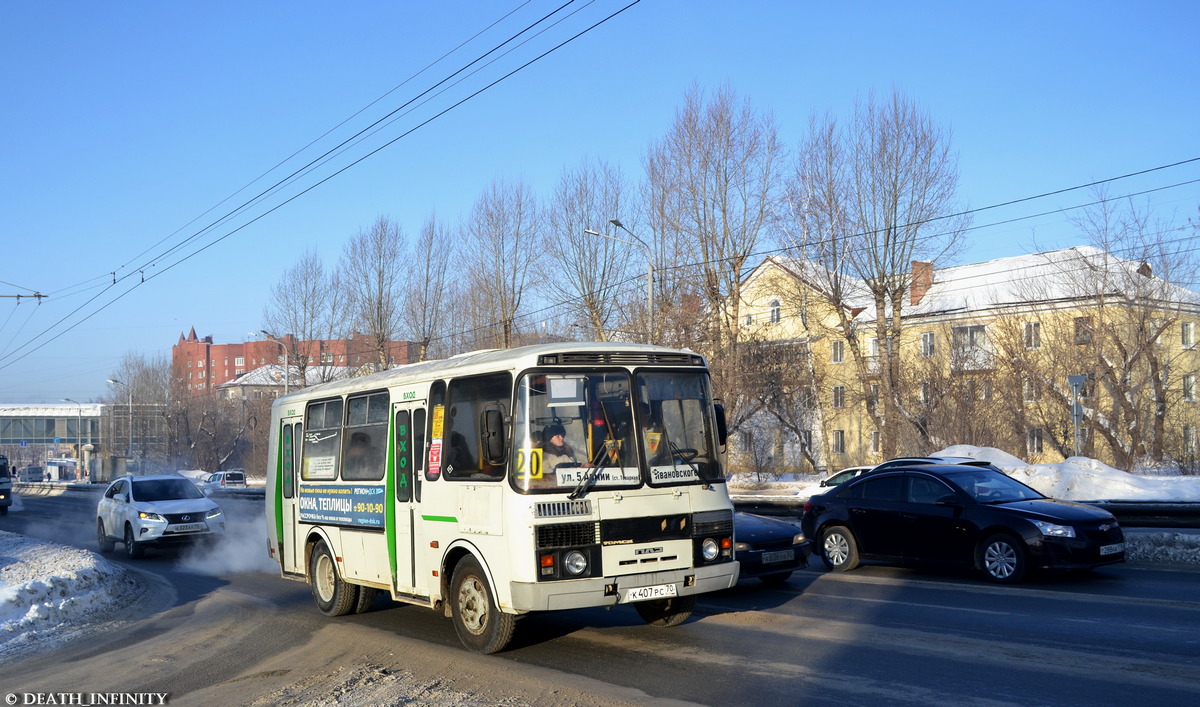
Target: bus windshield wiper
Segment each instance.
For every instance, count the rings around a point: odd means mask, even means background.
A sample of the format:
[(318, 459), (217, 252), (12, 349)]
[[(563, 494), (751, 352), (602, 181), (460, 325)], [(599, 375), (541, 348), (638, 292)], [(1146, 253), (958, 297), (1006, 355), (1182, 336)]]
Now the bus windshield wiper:
[(606, 467), (602, 460), (608, 454), (608, 441), (614, 441), (610, 438), (602, 444), (595, 457), (591, 461), (589, 467), (581, 470), (581, 477), (571, 494), (567, 497), (571, 500), (577, 499), (585, 495), (598, 478), (599, 475)]
[(709, 490), (711, 487), (708, 481), (693, 461), (696, 455), (694, 450), (689, 449), (692, 453), (689, 457), (682, 449), (678, 447), (672, 442), (668, 440), (668, 444), (671, 451), (672, 467), (678, 469), (676, 458), (683, 460), (696, 476), (696, 478), (702, 481), (704, 490)]

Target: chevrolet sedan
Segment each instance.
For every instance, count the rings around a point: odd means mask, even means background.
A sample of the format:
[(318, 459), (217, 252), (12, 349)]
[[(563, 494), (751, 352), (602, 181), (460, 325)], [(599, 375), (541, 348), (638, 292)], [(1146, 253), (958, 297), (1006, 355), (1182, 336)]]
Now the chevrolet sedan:
[(992, 581), (1006, 583), (1018, 582), (1034, 569), (1087, 569), (1125, 561), (1124, 531), (1111, 514), (1094, 506), (1051, 499), (996, 469), (933, 464), (876, 471), (808, 500), (800, 524), (829, 568), (838, 571), (852, 570), (864, 559), (902, 565), (957, 566), (975, 568)]

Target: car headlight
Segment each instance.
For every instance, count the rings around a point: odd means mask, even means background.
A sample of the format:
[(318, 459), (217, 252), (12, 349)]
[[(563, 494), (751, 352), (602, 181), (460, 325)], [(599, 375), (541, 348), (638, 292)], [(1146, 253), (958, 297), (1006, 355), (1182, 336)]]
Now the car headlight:
[(795, 545), (804, 543), (806, 541), (806, 537), (804, 533), (797, 533), (793, 538), (792, 544)]
[(1072, 538), (1076, 537), (1075, 530), (1072, 526), (1058, 525), (1043, 521), (1033, 520), (1032, 522), (1044, 536), (1049, 537), (1068, 538)]
[(577, 550), (572, 550), (566, 554), (563, 560), (563, 566), (569, 574), (577, 576), (585, 572), (587, 568), (588, 564), (586, 556), (581, 552)]
[(713, 561), (718, 557), (720, 550), (718, 543), (714, 539), (706, 538), (702, 544), (702, 555), (705, 561)]
[(156, 513), (147, 511), (139, 511), (138, 515), (139, 519), (160, 522), (166, 522), (162, 516)]
[(222, 515), (222, 510), (218, 507), (208, 511), (205, 517), (207, 521), (208, 520), (216, 518)]

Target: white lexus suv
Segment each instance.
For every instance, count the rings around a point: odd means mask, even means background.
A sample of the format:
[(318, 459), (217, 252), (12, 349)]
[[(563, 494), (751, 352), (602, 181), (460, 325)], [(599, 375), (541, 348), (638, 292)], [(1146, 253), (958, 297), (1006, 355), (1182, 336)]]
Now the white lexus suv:
[(219, 506), (207, 497), (187, 478), (175, 475), (155, 475), (151, 476), (123, 476), (113, 481), (102, 496), (97, 509), (97, 537), (101, 552), (112, 552), (116, 542), (122, 542), (128, 557), (139, 558), (149, 546), (185, 545), (201, 542), (214, 542), (225, 534), (225, 519)]

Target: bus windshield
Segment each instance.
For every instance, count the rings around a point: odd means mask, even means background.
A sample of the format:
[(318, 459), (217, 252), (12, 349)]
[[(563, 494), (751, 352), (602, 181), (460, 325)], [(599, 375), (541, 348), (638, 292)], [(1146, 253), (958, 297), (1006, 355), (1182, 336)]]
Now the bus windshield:
[(525, 374), (518, 384), (514, 414), (513, 483), (522, 492), (563, 492), (578, 495), (590, 489), (632, 488), (648, 483), (654, 486), (710, 482), (722, 478), (711, 431), (710, 403), (705, 375), (695, 372), (657, 372), (638, 375), (636, 388), (626, 371), (586, 372), (541, 372)]

